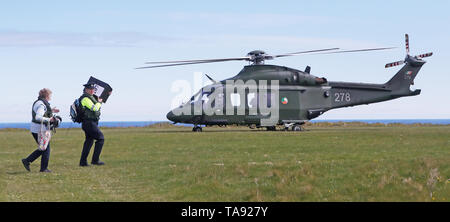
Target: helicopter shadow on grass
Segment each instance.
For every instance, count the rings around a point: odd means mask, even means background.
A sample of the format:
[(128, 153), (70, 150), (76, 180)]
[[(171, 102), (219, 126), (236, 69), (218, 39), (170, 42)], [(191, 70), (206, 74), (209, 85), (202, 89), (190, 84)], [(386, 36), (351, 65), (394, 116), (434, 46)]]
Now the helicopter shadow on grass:
[[(218, 128), (210, 130), (207, 129), (201, 132), (194, 132), (190, 130), (168, 130), (166, 129), (156, 130), (148, 133), (190, 133), (195, 134), (214, 133), (226, 133), (224, 132), (234, 133), (238, 132), (239, 133), (258, 133), (271, 132), (288, 133), (293, 131), (287, 131), (281, 130), (271, 131), (260, 129), (216, 129)], [(310, 131), (311, 130), (304, 129), (302, 132), (306, 131)]]
[(25, 174), (30, 172), (20, 171), (16, 171), (14, 172), (6, 172), (6, 174), (11, 175), (20, 175)]
[[(21, 166), (18, 166), (23, 168), (21, 169), (17, 169), (18, 167), (16, 166), (9, 166), (5, 171), (1, 172), (4, 173), (8, 175), (14, 176), (15, 175), (22, 175), (30, 173), (31, 172), (26, 171), (23, 167), (23, 166), (19, 165)], [(20, 162), (19, 164), (21, 164)]]

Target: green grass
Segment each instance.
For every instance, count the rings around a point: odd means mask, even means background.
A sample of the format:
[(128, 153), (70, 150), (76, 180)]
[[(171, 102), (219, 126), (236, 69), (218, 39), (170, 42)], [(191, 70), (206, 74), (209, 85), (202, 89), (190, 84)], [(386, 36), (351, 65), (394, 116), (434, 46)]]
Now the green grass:
[(40, 158), (31, 164), (32, 172), (27, 172), (23, 167), (20, 160), (30, 154), (36, 147), (30, 133), (25, 130), (0, 130), (0, 201), (450, 201), (450, 126), (352, 125), (341, 125), (325, 126), (309, 125), (306, 132), (269, 132), (244, 128), (204, 128), (204, 133), (192, 133), (190, 128), (178, 127), (116, 128), (102, 129), (106, 139), (101, 158), (107, 165), (83, 168), (78, 166), (84, 135), (81, 129), (61, 129), (53, 136), (51, 144), (52, 150), (49, 167), (54, 172), (49, 174), (39, 173)]

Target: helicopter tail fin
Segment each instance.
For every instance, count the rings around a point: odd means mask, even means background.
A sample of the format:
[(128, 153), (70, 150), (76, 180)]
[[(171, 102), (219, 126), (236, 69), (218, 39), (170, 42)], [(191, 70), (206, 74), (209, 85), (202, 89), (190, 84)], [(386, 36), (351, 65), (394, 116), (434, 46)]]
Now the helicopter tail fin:
[(426, 62), (424, 61), (408, 55), (404, 63), (406, 63), (389, 81), (383, 84), (397, 94), (402, 95), (409, 95), (413, 93), (415, 94), (421, 92), (412, 92), (409, 87), (414, 84), (414, 80), (421, 68)]
[(416, 95), (421, 92), (416, 90), (413, 93), (410, 89), (410, 85), (414, 85), (414, 80), (422, 66), (427, 62), (421, 59), (427, 57), (434, 55), (432, 52), (415, 56), (410, 56), (409, 39), (408, 34), (405, 34), (406, 57), (405, 60), (395, 62), (386, 64), (384, 68), (388, 68), (403, 64), (405, 64), (388, 82), (383, 84), (394, 92), (401, 95)]

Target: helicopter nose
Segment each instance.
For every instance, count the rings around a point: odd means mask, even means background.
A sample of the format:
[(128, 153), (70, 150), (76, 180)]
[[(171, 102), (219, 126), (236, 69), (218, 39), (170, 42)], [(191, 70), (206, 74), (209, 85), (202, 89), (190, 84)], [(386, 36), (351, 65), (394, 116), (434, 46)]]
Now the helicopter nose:
[(179, 121), (177, 121), (177, 117), (171, 110), (168, 114), (167, 112), (166, 118), (170, 120), (170, 121), (177, 122)]

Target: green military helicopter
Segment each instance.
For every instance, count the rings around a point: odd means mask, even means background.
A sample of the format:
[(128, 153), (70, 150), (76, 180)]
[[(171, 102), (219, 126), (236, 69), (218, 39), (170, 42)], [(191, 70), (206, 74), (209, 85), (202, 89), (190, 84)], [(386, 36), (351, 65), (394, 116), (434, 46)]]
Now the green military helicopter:
[[(310, 74), (311, 69), (308, 65), (304, 71), (276, 65), (265, 65), (264, 61), (282, 57), (293, 56), (309, 53), (340, 53), (370, 51), (390, 49), (392, 48), (379, 48), (339, 51), (339, 48), (332, 48), (298, 52), (276, 55), (269, 55), (263, 51), (259, 50), (252, 51), (244, 57), (217, 59), (193, 60), (154, 62), (147, 62), (153, 66), (136, 68), (141, 69), (196, 64), (231, 61), (250, 61), (250, 65), (246, 66), (234, 77), (217, 82), (207, 75), (206, 76), (214, 83), (204, 87), (187, 102), (174, 109), (167, 114), (167, 118), (175, 123), (183, 123), (194, 124), (193, 131), (202, 132), (202, 125), (209, 126), (215, 125), (224, 126), (233, 124), (240, 125), (247, 125), (251, 128), (265, 127), (269, 130), (276, 130), (277, 126), (282, 126), (283, 130), (302, 131), (304, 123), (319, 116), (329, 110), (339, 108), (379, 102), (395, 99), (400, 97), (420, 95), (421, 89), (411, 91), (409, 86), (414, 84), (414, 79), (425, 62), (422, 58), (432, 56), (432, 52), (415, 56), (409, 56), (409, 38), (406, 33), (405, 37), (406, 47), (406, 56), (404, 60), (386, 64), (385, 68), (405, 64), (390, 80), (383, 84), (376, 84), (328, 81), (324, 77), (320, 78)], [(232, 83), (240, 83), (229, 87)], [(266, 85), (270, 81), (272, 85)], [(240, 89), (235, 87), (244, 86)], [(210, 110), (204, 108), (209, 106)]]

